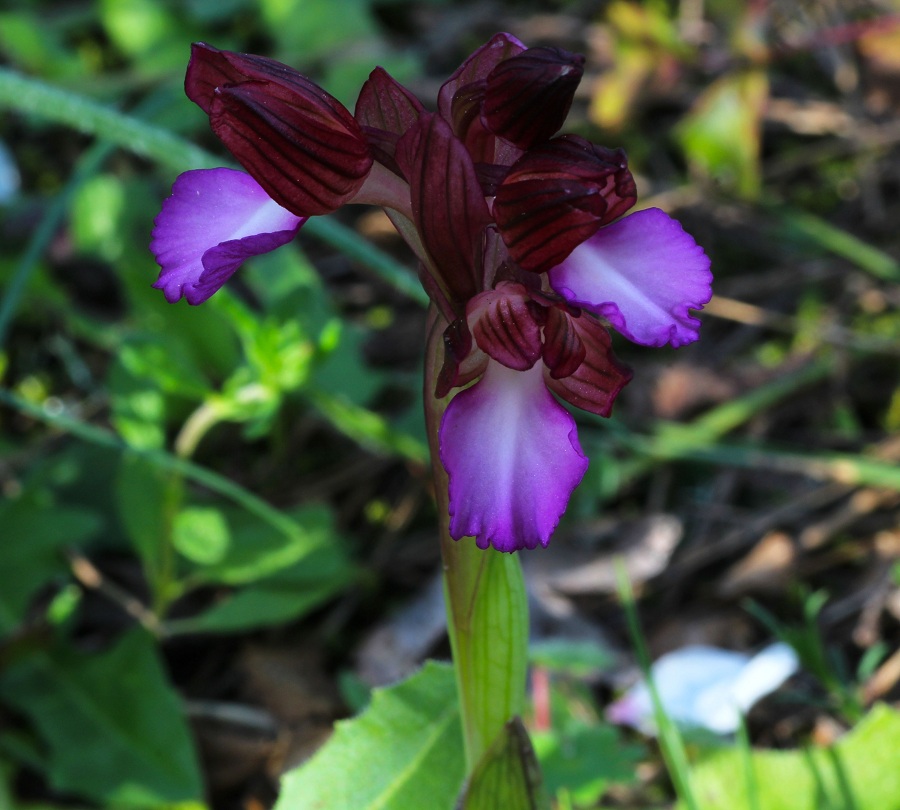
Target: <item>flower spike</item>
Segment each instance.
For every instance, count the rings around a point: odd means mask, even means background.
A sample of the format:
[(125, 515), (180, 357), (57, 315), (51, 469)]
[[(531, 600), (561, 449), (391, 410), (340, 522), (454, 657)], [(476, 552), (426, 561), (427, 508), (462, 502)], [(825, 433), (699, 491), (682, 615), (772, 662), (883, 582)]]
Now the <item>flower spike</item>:
[(178, 178), (155, 223), (151, 248), (162, 270), (156, 283), (169, 301), (202, 302), (219, 289), (244, 260), (290, 242), (308, 215), (331, 212), (346, 202), (380, 205), (419, 261), (418, 275), (432, 304), (428, 364), (430, 404), (439, 456), (449, 480), (449, 532), (454, 539), (473, 535), (478, 546), (510, 552), (547, 544), (588, 464), (579, 444), (575, 422), (564, 404), (606, 417), (632, 373), (613, 355), (609, 325), (640, 345), (679, 347), (698, 338), (699, 323), (692, 313), (711, 299), (709, 258), (677, 222), (655, 208), (624, 216), (637, 201), (636, 187), (623, 150), (603, 148), (575, 135), (558, 135), (584, 70), (584, 58), (553, 47), (530, 48), (503, 32), (472, 53), (440, 88), (434, 113), (380, 67), (374, 70), (361, 89), (354, 114), (300, 73), (274, 60), (194, 44), (185, 82), (186, 94), (208, 114), (212, 129), (250, 174), (224, 169), (189, 172)]

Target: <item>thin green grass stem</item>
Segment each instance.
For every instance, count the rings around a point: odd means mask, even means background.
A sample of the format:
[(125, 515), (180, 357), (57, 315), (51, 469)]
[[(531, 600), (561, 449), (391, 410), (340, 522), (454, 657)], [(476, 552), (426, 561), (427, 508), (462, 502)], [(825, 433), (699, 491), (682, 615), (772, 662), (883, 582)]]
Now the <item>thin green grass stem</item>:
[(748, 810), (765, 810), (760, 805), (759, 787), (754, 766), (752, 748), (744, 715), (740, 714), (736, 737), (737, 746), (740, 753), (744, 772), (746, 793), (748, 800)]
[(783, 236), (799, 238), (825, 251), (843, 258), (881, 280), (897, 283), (900, 279), (900, 263), (893, 257), (861, 239), (810, 213), (788, 206), (769, 203), (765, 206), (774, 215), (777, 222), (776, 230)]
[(700, 810), (692, 791), (689, 762), (683, 740), (676, 725), (667, 714), (661, 700), (651, 669), (651, 660), (639, 620), (634, 596), (624, 563), (620, 557), (615, 562), (617, 590), (625, 612), (630, 638), (635, 651), (639, 666), (646, 681), (653, 705), (661, 751), (679, 798), (685, 805), (688, 810)]
[(90, 99), (33, 78), (23, 76), (8, 69), (0, 68), (0, 108), (14, 111), (23, 115), (66, 126), (86, 134), (95, 136), (135, 154), (178, 171), (194, 168), (208, 168), (222, 164), (214, 156), (165, 129), (98, 103)]

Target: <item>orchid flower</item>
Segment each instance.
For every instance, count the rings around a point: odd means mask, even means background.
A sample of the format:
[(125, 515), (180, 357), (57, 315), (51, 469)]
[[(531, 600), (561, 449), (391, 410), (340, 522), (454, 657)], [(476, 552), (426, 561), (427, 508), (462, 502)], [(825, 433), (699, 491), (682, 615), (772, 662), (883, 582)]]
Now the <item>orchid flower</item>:
[(690, 310), (701, 309), (711, 297), (709, 259), (678, 222), (656, 208), (625, 215), (638, 199), (624, 152), (601, 147), (574, 135), (559, 135), (583, 71), (583, 57), (552, 47), (528, 48), (510, 34), (498, 34), (467, 58), (440, 89), (434, 113), (379, 67), (363, 85), (353, 114), (303, 75), (273, 60), (194, 45), (186, 79), (186, 94), (209, 115), (211, 128), (247, 172), (219, 169), (192, 171), (179, 177), (155, 224), (151, 247), (162, 269), (157, 283), (168, 299), (200, 304), (222, 286), (243, 260), (289, 243), (308, 217), (331, 212), (348, 202), (381, 205), (421, 263), (420, 277), (443, 328), (444, 359), (433, 397), (449, 400), (440, 425), (439, 456), (449, 478), (450, 535), (455, 539), (473, 535), (479, 547), (507, 551), (546, 546), (587, 466), (572, 414), (558, 401), (606, 417), (632, 373), (613, 356), (607, 324), (639, 345), (677, 347), (697, 340), (699, 323)]

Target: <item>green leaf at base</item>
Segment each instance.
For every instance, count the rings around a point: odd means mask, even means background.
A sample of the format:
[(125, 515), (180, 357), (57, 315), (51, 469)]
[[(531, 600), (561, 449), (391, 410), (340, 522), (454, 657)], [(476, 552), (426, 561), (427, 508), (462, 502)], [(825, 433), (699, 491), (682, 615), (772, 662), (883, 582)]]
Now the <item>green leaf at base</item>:
[(499, 736), (485, 753), (475, 768), (458, 801), (457, 810), (543, 810), (549, 807), (549, 803), (541, 788), (541, 778), (540, 769), (527, 733), (520, 718), (514, 718), (507, 723)]
[(374, 691), (369, 708), (356, 718), (338, 723), (332, 738), (310, 761), (284, 776), (281, 795), (274, 810), (407, 810), (411, 808), (450, 809), (464, 777), (464, 758), (454, 675), (451, 667), (429, 661), (421, 671), (398, 685)]

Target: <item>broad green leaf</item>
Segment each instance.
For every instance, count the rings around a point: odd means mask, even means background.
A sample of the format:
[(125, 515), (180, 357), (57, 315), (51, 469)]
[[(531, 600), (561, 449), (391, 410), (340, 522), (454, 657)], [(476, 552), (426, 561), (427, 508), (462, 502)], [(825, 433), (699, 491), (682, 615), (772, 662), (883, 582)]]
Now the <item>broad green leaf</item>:
[[(143, 336), (153, 336), (160, 341), (166, 361), (165, 368), (159, 371), (164, 375), (175, 375), (181, 384), (189, 381), (182, 372), (187, 369), (202, 369), (204, 377), (197, 382), (205, 383), (207, 378), (220, 379), (227, 377), (240, 362), (240, 349), (229, 314), (220, 307), (219, 297), (228, 290), (221, 291), (203, 307), (191, 307), (183, 304), (167, 305), (159, 290), (152, 288), (147, 281), (154, 279), (159, 270), (148, 253), (146, 263), (129, 254), (126, 259), (132, 264), (129, 271), (120, 274), (139, 334), (134, 340), (143, 340)], [(186, 116), (193, 113), (189, 110), (185, 110)]]
[(300, 322), (309, 335), (317, 336), (331, 319), (336, 317), (334, 306), (319, 274), (304, 255), (295, 241), (291, 246), (256, 257), (248, 265), (245, 280), (261, 303), (266, 314), (284, 321), (294, 319)]
[(167, 803), (200, 801), (202, 787), (195, 753), (179, 699), (167, 681), (152, 638), (141, 629), (133, 629), (105, 652), (86, 655), (61, 646), (20, 659), (0, 674), (0, 696), (31, 720), (47, 748), (48, 779), (53, 789), (86, 797), (109, 806), (156, 807)]
[(338, 396), (317, 387), (311, 387), (304, 394), (323, 417), (343, 433), (374, 453), (395, 455), (419, 463), (426, 463), (429, 457), (427, 444), (416, 437), (395, 429), (386, 418), (376, 412), (354, 404), (342, 396)]
[(66, 547), (75, 546), (87, 539), (97, 531), (102, 523), (98, 516), (90, 510), (55, 505), (50, 495), (39, 491), (30, 491), (18, 498), (5, 501), (0, 506), (0, 528), (3, 538), (0, 546), (0, 634), (11, 631), (22, 619), (30, 599), (38, 588), (53, 578), (65, 573), (67, 566), (62, 552)]
[(464, 759), (453, 669), (446, 665), (430, 662), (418, 673), (399, 685), (373, 691), (372, 703), (358, 718), (337, 723), (333, 737), (309, 762), (285, 776), (276, 810), (410, 810), (414, 808), (433, 810), (451, 810), (464, 776)]
[(121, 348), (117, 356), (123, 367), (137, 380), (153, 382), (160, 391), (185, 398), (203, 399), (210, 392), (204, 375), (193, 360), (192, 353), (186, 349), (184, 342), (178, 335), (158, 334), (145, 334), (132, 336)]
[(625, 744), (618, 729), (605, 724), (590, 725), (578, 724), (561, 731), (532, 732), (533, 744), (542, 768), (545, 787), (552, 796), (564, 787), (575, 801), (591, 805), (598, 800), (610, 782), (628, 783), (636, 781), (636, 767), (647, 756), (641, 745)]
[(369, 403), (384, 382), (384, 375), (367, 364), (364, 359), (364, 345), (370, 334), (360, 327), (334, 318), (323, 329), (319, 337), (319, 355), (310, 381), (318, 388), (332, 393), (353, 405), (363, 406)]
[(331, 597), (347, 582), (344, 578), (335, 582), (314, 583), (301, 590), (290, 587), (282, 587), (264, 582), (249, 585), (225, 597), (211, 608), (194, 618), (177, 620), (166, 625), (169, 633), (220, 633), (239, 632), (282, 624), (299, 618)]
[(229, 542), (222, 556), (215, 562), (201, 567), (195, 573), (196, 577), (205, 582), (238, 585), (256, 581), (291, 567), (315, 551), (329, 544), (338, 544), (342, 542), (336, 531), (331, 511), (325, 506), (309, 505), (292, 511), (291, 515), (297, 526), (296, 531), (288, 535), (244, 512), (233, 509), (222, 510), (229, 528)]
[(753, 810), (750, 785), (754, 786), (757, 807), (766, 810), (824, 810), (829, 807), (844, 810), (900, 810), (900, 770), (897, 766), (897, 757), (900, 750), (900, 712), (883, 705), (877, 705), (856, 728), (831, 747), (809, 749), (805, 751), (754, 751), (749, 755), (750, 773), (747, 764), (748, 756), (737, 748), (721, 749), (713, 752), (693, 768), (692, 784), (700, 810)]
[(459, 810), (542, 810), (550, 805), (541, 788), (541, 776), (539, 767), (526, 730), (519, 719), (515, 718), (506, 724), (498, 737), (485, 753), (475, 768), (458, 801)]
[(220, 510), (212, 508), (191, 507), (183, 510), (175, 517), (173, 528), (173, 545), (184, 557), (200, 565), (219, 563), (227, 552), (230, 542), (230, 531), (227, 523)]
[(206, 611), (195, 617), (173, 621), (167, 624), (168, 632), (232, 632), (273, 625), (297, 619), (334, 595), (352, 581), (355, 573), (340, 543), (329, 543), (286, 570), (267, 578), (252, 583), (222, 598)]

